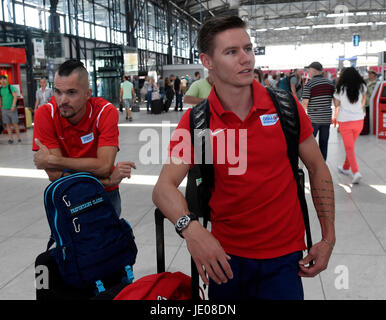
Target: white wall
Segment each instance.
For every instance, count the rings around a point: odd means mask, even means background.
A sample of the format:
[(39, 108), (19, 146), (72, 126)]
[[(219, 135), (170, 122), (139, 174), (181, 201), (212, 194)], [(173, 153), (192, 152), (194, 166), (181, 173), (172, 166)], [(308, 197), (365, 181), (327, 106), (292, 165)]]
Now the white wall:
[[(255, 66), (267, 66), (271, 69), (285, 69), (302, 68), (314, 61), (319, 61), (325, 68), (334, 67), (338, 67), (338, 56), (344, 56), (348, 58), (355, 56), (381, 52), (382, 51), (386, 51), (386, 41), (375, 41), (373, 42), (361, 41), (359, 47), (354, 47), (351, 41), (343, 44), (339, 43), (313, 44), (306, 44), (298, 46), (293, 45), (279, 46), (267, 46), (265, 56), (255, 56)], [(378, 65), (378, 57), (358, 57), (357, 66), (371, 66)], [(346, 62), (346, 66), (348, 66), (349, 62)]]

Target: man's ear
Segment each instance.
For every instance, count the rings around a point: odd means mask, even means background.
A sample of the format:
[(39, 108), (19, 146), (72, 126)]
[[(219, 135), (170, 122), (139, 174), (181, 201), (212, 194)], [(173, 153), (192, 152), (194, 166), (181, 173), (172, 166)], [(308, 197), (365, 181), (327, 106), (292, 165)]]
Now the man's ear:
[(87, 99), (91, 98), (92, 94), (92, 90), (90, 87), (87, 91)]
[(213, 67), (212, 59), (211, 58), (208, 54), (204, 53), (201, 53), (200, 55), (200, 59), (202, 64), (206, 69), (211, 70)]

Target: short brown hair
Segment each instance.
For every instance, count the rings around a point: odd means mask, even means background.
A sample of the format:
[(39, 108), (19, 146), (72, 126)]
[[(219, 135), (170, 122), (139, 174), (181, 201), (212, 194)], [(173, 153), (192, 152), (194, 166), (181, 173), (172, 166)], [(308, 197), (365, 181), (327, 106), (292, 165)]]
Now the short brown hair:
[(204, 53), (212, 55), (213, 51), (214, 41), (215, 36), (219, 33), (226, 30), (236, 28), (241, 28), (246, 29), (246, 23), (242, 19), (237, 16), (223, 16), (221, 17), (214, 17), (206, 21), (201, 28), (198, 35), (197, 46), (200, 53)]

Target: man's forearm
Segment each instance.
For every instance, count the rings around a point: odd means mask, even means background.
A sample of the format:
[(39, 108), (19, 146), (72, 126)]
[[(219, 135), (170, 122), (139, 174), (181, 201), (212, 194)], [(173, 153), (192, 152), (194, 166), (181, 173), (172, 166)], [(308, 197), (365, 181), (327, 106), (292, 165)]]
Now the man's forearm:
[(303, 99), (301, 103), (304, 109), (307, 110), (308, 105), (309, 101), (309, 99)]
[(108, 164), (104, 161), (100, 159), (96, 158), (69, 158), (61, 156), (53, 155), (48, 156), (48, 165), (47, 169), (54, 169), (59, 170), (70, 169), (76, 171), (84, 171), (89, 172), (95, 175), (95, 176), (105, 178), (109, 176), (111, 171), (112, 166)]
[(185, 214), (189, 213), (187, 203), (183, 195), (174, 185), (170, 184), (158, 184), (158, 182), (153, 191), (153, 201), (156, 206), (162, 211), (166, 218), (170, 220), (174, 225), (179, 218)]
[(317, 168), (313, 171), (309, 171), (309, 175), (311, 188), (311, 192), (313, 201), (317, 214), (321, 227), (322, 233), (322, 237), (327, 240), (333, 244), (335, 243), (335, 229), (334, 225), (335, 219), (335, 212), (334, 191), (332, 179), (328, 169), (326, 165)]
[(187, 104), (192, 105), (196, 105), (202, 101), (204, 100), (204, 99), (191, 96), (187, 95), (185, 95), (184, 99), (184, 103)]

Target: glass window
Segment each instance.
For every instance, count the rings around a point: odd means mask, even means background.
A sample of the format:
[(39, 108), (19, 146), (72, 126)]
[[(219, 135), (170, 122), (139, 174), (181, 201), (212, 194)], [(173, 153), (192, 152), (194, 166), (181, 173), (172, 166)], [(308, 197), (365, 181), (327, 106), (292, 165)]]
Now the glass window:
[(104, 27), (99, 26), (95, 26), (96, 40), (102, 41), (106, 41), (106, 28)]
[(91, 27), (91, 24), (86, 22), (84, 24), (84, 37), (89, 38), (91, 37), (90, 31)]
[(107, 9), (95, 4), (95, 23), (102, 26), (108, 27), (109, 25), (109, 18), (108, 11)]
[(78, 34), (80, 37), (84, 37), (85, 35), (84, 27), (84, 23), (82, 21), (78, 21)]
[(25, 6), (25, 11), (26, 23), (25, 21), (26, 26), (37, 28), (41, 28), (42, 20), (42, 14), (43, 14), (42, 10), (38, 10), (38, 9)]
[(13, 12), (12, 1), (10, 0), (6, 0), (3, 2), (4, 8), (4, 21), (7, 22), (13, 22)]
[(16, 17), (15, 22), (17, 24), (24, 25), (24, 13), (23, 6), (19, 4), (15, 4), (15, 13)]
[(64, 16), (60, 15), (60, 32), (64, 34), (65, 33), (66, 33), (65, 18)]
[(88, 2), (89, 1), (84, 0), (84, 20), (88, 22), (93, 22), (93, 12), (92, 3)]

